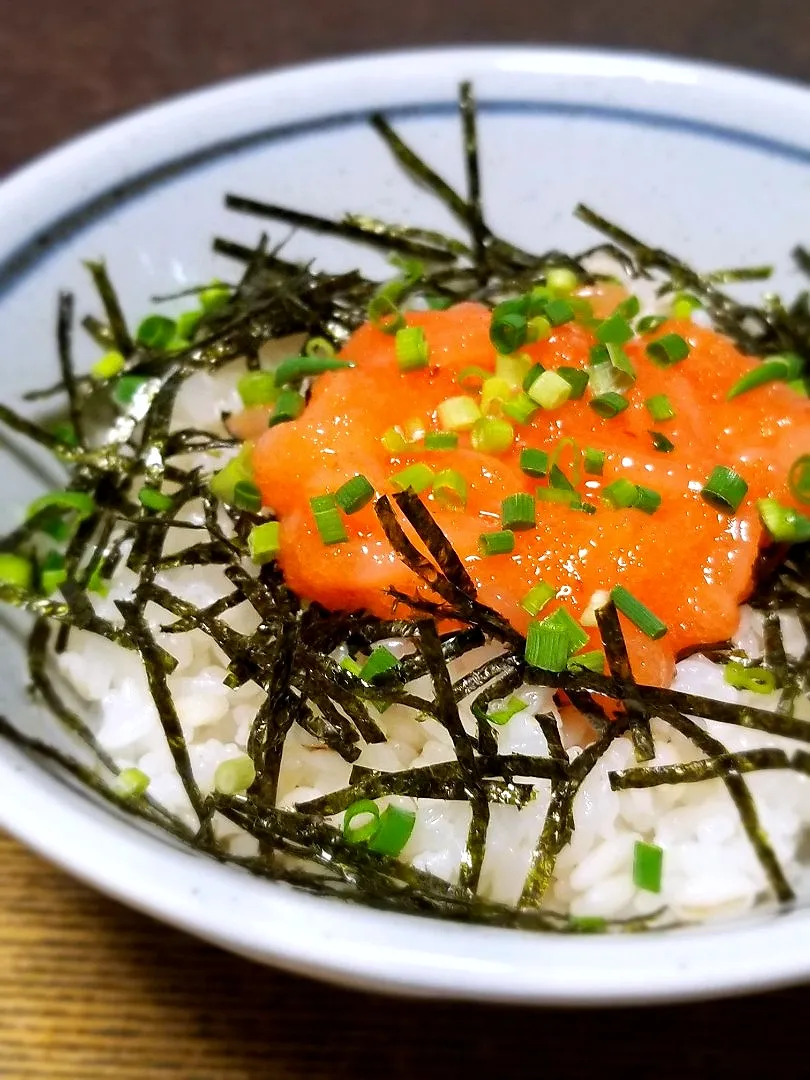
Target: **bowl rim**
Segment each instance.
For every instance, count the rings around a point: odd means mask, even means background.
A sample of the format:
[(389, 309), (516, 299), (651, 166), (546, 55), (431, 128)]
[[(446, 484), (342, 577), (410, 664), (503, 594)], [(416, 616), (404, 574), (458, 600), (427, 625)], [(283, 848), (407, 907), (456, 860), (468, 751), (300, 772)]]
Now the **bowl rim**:
[[(17, 749), (0, 754), (0, 825), (33, 850), (106, 894), (234, 952), (290, 970), (353, 986), (412, 995), (514, 1002), (587, 1005), (661, 1002), (745, 992), (796, 983), (810, 976), (810, 908), (718, 926), (618, 937), (556, 936), (438, 921), (309, 895), (287, 886), (260, 881), (168, 844), (127, 822), (111, 830), (111, 815)], [(231, 117), (233, 138), (240, 135), (239, 106), (254, 97), (278, 95), (289, 109), (307, 112), (313, 84), (334, 87), (352, 76), (358, 99), (378, 87), (391, 60), (416, 70), (427, 64), (441, 67), (453, 87), (469, 68), (565, 79), (584, 72), (608, 80), (628, 77), (693, 90), (698, 113), (701, 94), (719, 92), (735, 99), (769, 101), (754, 125), (769, 133), (768, 111), (787, 104), (810, 115), (810, 92), (799, 83), (716, 65), (645, 53), (548, 47), (480, 46), (371, 53), (294, 66), (233, 79), (135, 111), (65, 143), (20, 169), (0, 185), (0, 214), (9, 226), (0, 248), (0, 284), (25, 271), (19, 253), (33, 242), (45, 247), (59, 241), (59, 213), (42, 223), (41, 206), (75, 208), (79, 194), (88, 206), (106, 189), (131, 179), (133, 161), (144, 175), (155, 168), (166, 145), (191, 155), (202, 145), (192, 123), (216, 106), (224, 118)]]

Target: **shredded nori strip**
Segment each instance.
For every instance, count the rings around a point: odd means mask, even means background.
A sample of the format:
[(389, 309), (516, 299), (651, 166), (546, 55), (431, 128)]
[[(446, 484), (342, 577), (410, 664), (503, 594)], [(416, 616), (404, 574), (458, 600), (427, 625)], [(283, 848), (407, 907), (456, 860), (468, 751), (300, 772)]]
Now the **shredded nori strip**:
[[(60, 382), (27, 398), (62, 396), (76, 443), (0, 405), (0, 423), (52, 453), (74, 489), (92, 496), (95, 508), (67, 539), (61, 598), (9, 585), (0, 585), (0, 599), (34, 615), (27, 660), (34, 695), (90, 756), (92, 763), (63, 754), (0, 720), (0, 735), (119, 808), (155, 824), (207, 855), (299, 888), (383, 907), (493, 925), (572, 933), (593, 929), (547, 907), (557, 859), (573, 833), (577, 794), (615, 739), (631, 738), (640, 765), (608, 776), (615, 791), (717, 779), (725, 784), (774, 895), (788, 901), (793, 891), (761, 823), (745, 777), (768, 768), (810, 773), (810, 750), (755, 749), (733, 754), (714, 733), (718, 725), (738, 726), (810, 744), (810, 722), (795, 717), (796, 700), (810, 689), (810, 545), (770, 549), (761, 562), (750, 604), (764, 613), (765, 657), (749, 659), (773, 670), (781, 691), (778, 712), (640, 684), (632, 674), (618, 617), (611, 603), (597, 617), (609, 674), (526, 671), (523, 637), (497, 612), (480, 602), (468, 571), (422, 500), (410, 491), (376, 500), (375, 512), (393, 549), (419, 580), (413, 595), (392, 589), (396, 619), (379, 619), (365, 612), (331, 612), (295, 597), (273, 563), (251, 572), (246, 567), (248, 533), (267, 517), (223, 506), (209, 493), (207, 473), (183, 463), (183, 456), (228, 450), (236, 441), (223, 433), (171, 426), (177, 395), (195, 372), (215, 372), (236, 359), (255, 370), (263, 343), (291, 335), (324, 337), (336, 347), (361, 323), (380, 284), (355, 271), (333, 274), (283, 258), (283, 246), (263, 233), (253, 247), (218, 236), (213, 249), (241, 264), (238, 284), (224, 287), (223, 304), (203, 314), (191, 344), (169, 354), (135, 343), (103, 262), (87, 263), (105, 318), (86, 315), (80, 324), (103, 349), (115, 348), (125, 357), (125, 374), (144, 381), (132, 403), (122, 406), (103, 385), (74, 370), (72, 354), (73, 297), (60, 295), (57, 334)], [(765, 276), (761, 267), (699, 273), (672, 254), (650, 246), (584, 206), (576, 213), (607, 238), (576, 256), (555, 250), (532, 255), (493, 233), (484, 216), (475, 99), (470, 83), (459, 87), (466, 195), (457, 192), (405, 143), (382, 115), (370, 121), (407, 175), (441, 201), (464, 229), (464, 239), (350, 212), (340, 221), (234, 194), (225, 196), (231, 210), (345, 239), (386, 252), (400, 268), (419, 260), (398, 282), (399, 297), (494, 303), (541, 283), (551, 268), (568, 266), (585, 284), (596, 280), (587, 263), (594, 254), (607, 255), (630, 277), (653, 277), (663, 294), (686, 288), (700, 300), (715, 326), (753, 356), (788, 350), (810, 361), (810, 299), (805, 291), (790, 306), (771, 296), (759, 308), (738, 302), (718, 286)], [(125, 799), (115, 790), (117, 765), (63, 694), (51, 660), (73, 629), (97, 635), (140, 654), (154, 704), (195, 820), (170, 814), (148, 795)], [(176, 662), (164, 643), (193, 630), (227, 658), (226, 685), (234, 689), (252, 680), (264, 695), (246, 742), (257, 776), (248, 792), (233, 796), (203, 793), (194, 775), (187, 742), (169, 684)], [(363, 798), (427, 799), (466, 804), (471, 812), (467, 840), (456, 884), (347, 841), (329, 818)], [(547, 810), (517, 906), (486, 901), (478, 892), (493, 803), (518, 810), (547, 798)], [(490, 703), (539, 684), (580, 712), (595, 738), (575, 757), (564, 749), (560, 720), (550, 712), (533, 717), (548, 745), (544, 756), (500, 752), (499, 728), (488, 719)], [(445, 727), (455, 760), (389, 772), (357, 765), (365, 747), (388, 740), (385, 711), (393, 704)], [(350, 777), (343, 787), (286, 809), (277, 805), (284, 747), (294, 727), (347, 762)], [(395, 667), (369, 684), (339, 666), (337, 649), (359, 658), (390, 637), (404, 639), (411, 650)], [(231, 586), (222, 597), (199, 607), (172, 591), (171, 576), (177, 569), (218, 566)], [(656, 765), (652, 723), (671, 727), (692, 743), (700, 758), (677, 765)], [(132, 597), (116, 601), (122, 620), (99, 615), (92, 589), (105, 589), (125, 565), (139, 580)], [(34, 551), (45, 519), (38, 514), (0, 540), (3, 552)], [(215, 828), (219, 814), (257, 840), (256, 856), (234, 856)], [(778, 613), (794, 613), (808, 642), (800, 659), (787, 655)], [(150, 512), (132, 494), (145, 484), (170, 493), (170, 508)], [(630, 932), (666, 923), (658, 911), (642, 918), (606, 921), (604, 927)], [(241, 604), (251, 607), (260, 625), (251, 633), (236, 631), (226, 620)], [(734, 655), (728, 642), (700, 650), (722, 664)], [(795, 262), (810, 275), (810, 253), (798, 246)], [(103, 414), (117, 417), (105, 438), (97, 435)], [(466, 730), (459, 706), (471, 711), (476, 727)], [(433, 689), (423, 696), (413, 686), (427, 676)], [(154, 630), (153, 608), (167, 616)], [(195, 297), (205, 285), (181, 293)]]

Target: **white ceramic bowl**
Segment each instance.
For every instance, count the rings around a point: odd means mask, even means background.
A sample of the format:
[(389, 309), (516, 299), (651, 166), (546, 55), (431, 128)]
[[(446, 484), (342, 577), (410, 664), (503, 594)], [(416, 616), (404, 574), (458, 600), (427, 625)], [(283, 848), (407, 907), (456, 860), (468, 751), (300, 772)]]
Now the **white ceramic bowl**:
[[(569, 214), (582, 198), (613, 219), (705, 266), (786, 261), (810, 204), (810, 91), (766, 78), (667, 59), (559, 50), (497, 48), (382, 55), (303, 67), (229, 83), (139, 113), (58, 149), (0, 187), (0, 340), (4, 400), (53, 379), (53, 307), (58, 287), (72, 287), (87, 305), (92, 299), (79, 261), (104, 254), (132, 317), (145, 312), (150, 294), (229, 273), (209, 252), (212, 233), (255, 243), (258, 223), (223, 210), (222, 192), (231, 190), (332, 215), (354, 209), (442, 228), (453, 226), (425, 194), (408, 184), (364, 121), (369, 110), (382, 109), (451, 181), (461, 181), (462, 167), (454, 99), (459, 80), (473, 78), (482, 107), (481, 133), (486, 211), (495, 227), (528, 246), (581, 248), (590, 236)], [(437, 922), (316, 898), (251, 878), (177, 848), (113, 816), (31, 759), (5, 746), (0, 749), (0, 824), (34, 849), (110, 895), (245, 956), (347, 984), (402, 992), (510, 1001), (602, 1003), (669, 1000), (772, 987), (810, 976), (810, 909), (691, 930), (626, 937), (558, 937)], [(0, 710), (37, 732), (43, 719), (28, 703), (22, 682), (19, 644), (9, 632), (0, 655)], [(380, 267), (367, 253), (301, 234), (291, 238), (289, 253), (322, 257), (329, 265)], [(0, 528), (9, 528), (28, 499), (26, 473), (5, 456)], [(790, 291), (797, 283), (787, 272), (777, 282)]]

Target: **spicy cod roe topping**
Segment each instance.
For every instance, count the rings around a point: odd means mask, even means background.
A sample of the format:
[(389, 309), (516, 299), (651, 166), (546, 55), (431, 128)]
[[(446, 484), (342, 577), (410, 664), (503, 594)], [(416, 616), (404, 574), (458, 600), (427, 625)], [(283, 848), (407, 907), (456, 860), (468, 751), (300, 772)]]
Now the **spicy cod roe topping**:
[[(301, 416), (266, 430), (253, 449), (253, 473), (264, 502), (280, 519), (279, 560), (289, 586), (299, 594), (333, 609), (364, 609), (385, 618), (395, 606), (386, 589), (424, 595), (425, 587), (390, 548), (370, 501), (342, 519), (346, 540), (325, 544), (309, 500), (337, 491), (355, 476), (363, 476), (378, 495), (394, 492), (412, 480), (474, 580), (480, 598), (525, 633), (533, 616), (521, 602), (541, 583), (554, 591), (539, 618), (563, 604), (575, 620), (583, 617), (595, 592), (621, 586), (650, 609), (668, 629), (655, 641), (623, 619), (631, 661), (640, 680), (668, 683), (679, 650), (729, 637), (737, 627), (739, 606), (750, 590), (756, 553), (768, 541), (755, 504), (765, 498), (798, 509), (788, 481), (791, 466), (810, 445), (810, 403), (782, 382), (772, 382), (729, 400), (728, 391), (760, 362), (743, 356), (728, 340), (689, 321), (670, 321), (628, 341), (623, 319), (586, 327), (572, 320), (546, 328), (546, 339), (522, 345), (515, 356), (499, 356), (491, 341), (492, 312), (479, 304), (463, 303), (445, 311), (409, 312), (406, 321), (429, 361), (403, 370), (395, 337), (367, 323), (354, 334), (339, 356), (355, 366), (321, 375)], [(633, 371), (635, 379), (618, 393), (593, 384), (594, 348)], [(711, 479), (721, 469), (734, 506), (712, 497)], [(524, 493), (537, 500), (533, 522), (525, 501), (512, 497)], [(439, 473), (450, 477), (450, 487), (433, 486)], [(600, 645), (597, 630), (589, 628), (590, 648)], [(457, 440), (434, 437), (451, 429)], [(504, 502), (513, 527), (503, 525)]]

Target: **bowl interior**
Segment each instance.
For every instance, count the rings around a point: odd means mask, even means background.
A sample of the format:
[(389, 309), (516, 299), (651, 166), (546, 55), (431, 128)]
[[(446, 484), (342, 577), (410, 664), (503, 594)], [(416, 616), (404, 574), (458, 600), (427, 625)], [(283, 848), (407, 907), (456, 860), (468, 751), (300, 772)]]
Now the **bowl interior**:
[[(76, 293), (78, 314), (98, 313), (83, 260), (104, 257), (131, 321), (153, 309), (150, 296), (237, 274), (240, 266), (211, 252), (214, 235), (254, 246), (264, 226), (289, 258), (316, 259), (324, 268), (386, 274), (386, 262), (365, 248), (228, 212), (222, 194), (233, 192), (335, 218), (354, 212), (456, 233), (460, 229), (446, 209), (405, 177), (367, 121), (370, 113), (381, 108), (405, 138), (454, 186), (463, 187), (464, 173), (455, 91), (460, 79), (473, 78), (480, 103), (480, 145), (486, 215), (495, 229), (529, 249), (581, 250), (599, 239), (571, 215), (579, 201), (702, 268), (771, 263), (779, 267), (774, 286), (794, 293), (801, 280), (788, 263), (810, 190), (810, 94), (781, 83), (669, 61), (540, 50), (469, 50), (325, 64), (234, 83), (140, 114), (70, 145), (19, 174), (0, 189), (0, 212), (10, 228), (0, 243), (0, 332), (5, 400), (20, 406), (24, 391), (56, 381), (55, 312), (60, 289)], [(348, 981), (407, 990), (533, 1000), (628, 1000), (742, 989), (747, 977), (768, 984), (806, 973), (810, 966), (787, 945), (788, 924), (806, 931), (807, 916), (757, 917), (745, 924), (631, 941), (526, 940), (516, 933), (438, 924), (321, 901), (246, 879), (120, 824), (28, 759), (4, 749), (0, 764), (0, 822), (51, 858), (122, 898), (246, 954)], [(59, 483), (52, 464), (10, 437), (4, 445), (0, 529), (13, 527), (36, 488)], [(0, 711), (44, 739), (58, 737), (24, 693), (20, 620), (1, 613), (7, 629), (0, 657)], [(740, 960), (739, 937), (764, 943), (753, 975)], [(95, 347), (78, 332), (75, 351), (79, 370), (88, 366)]]

